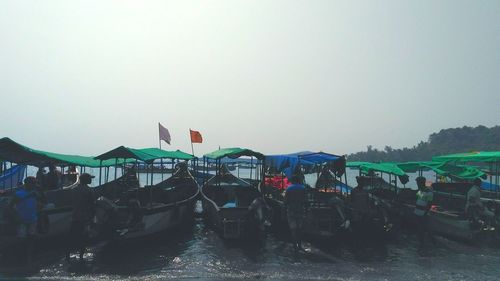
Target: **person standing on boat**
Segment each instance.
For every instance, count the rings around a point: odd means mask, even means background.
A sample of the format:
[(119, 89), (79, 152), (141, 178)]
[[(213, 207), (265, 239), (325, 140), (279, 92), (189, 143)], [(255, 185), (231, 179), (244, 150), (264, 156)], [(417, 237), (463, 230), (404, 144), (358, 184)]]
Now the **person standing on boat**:
[(62, 174), (60, 170), (59, 171), (53, 163), (49, 167), (49, 171), (46, 175), (45, 177), (46, 181), (45, 182), (45, 186), (46, 190), (51, 190), (60, 188), (62, 184)]
[(414, 213), (416, 217), (417, 233), (421, 245), (424, 245), (426, 236), (429, 236), (432, 241), (432, 235), (429, 226), (428, 217), (428, 213), (431, 207), (433, 199), (433, 192), (430, 187), (426, 187), (426, 177), (418, 177), (416, 180), (418, 188), (419, 189), (416, 195), (416, 201)]
[(293, 241), (294, 247), (296, 251), (302, 248), (301, 241), (302, 230), (305, 217), (306, 213), (307, 203), (307, 199), (305, 189), (305, 187), (302, 183), (300, 175), (294, 174), (291, 179), (292, 184), (287, 187), (285, 194), (285, 198), (284, 202), (287, 213), (287, 219)]
[(43, 188), (44, 186), (45, 188), (46, 176), (46, 172), (44, 167), (39, 167), (37, 172), (36, 174), (36, 178), (38, 186)]
[(37, 196), (35, 192), (36, 182), (37, 182), (35, 177), (29, 176), (24, 181), (24, 185), (20, 186), (14, 195), (13, 199), (10, 203), (12, 208), (15, 206), (17, 217), (17, 237), (22, 238), (26, 238), (35, 235), (36, 231), (37, 221), (38, 218), (37, 213), (37, 205), (38, 201)]
[(476, 222), (481, 218), (485, 219), (491, 227), (494, 220), (494, 213), (485, 207), (481, 200), (481, 191), (480, 187), (482, 183), (481, 178), (476, 178), (472, 187), (468, 190), (466, 199), (467, 197), (465, 208), (466, 214)]
[(89, 237), (89, 230), (95, 211), (95, 202), (94, 195), (88, 185), (91, 184), (91, 181), (94, 176), (84, 172), (80, 177), (80, 184), (74, 189), (73, 210), (69, 241), (70, 243), (67, 249), (66, 258), (69, 261), (71, 251), (75, 249), (79, 251), (79, 256), (82, 260)]
[(350, 196), (350, 202), (353, 209), (353, 215), (357, 221), (364, 221), (370, 208), (370, 197), (368, 192), (364, 189), (365, 183), (360, 176), (356, 177), (357, 182), (357, 186), (351, 191)]

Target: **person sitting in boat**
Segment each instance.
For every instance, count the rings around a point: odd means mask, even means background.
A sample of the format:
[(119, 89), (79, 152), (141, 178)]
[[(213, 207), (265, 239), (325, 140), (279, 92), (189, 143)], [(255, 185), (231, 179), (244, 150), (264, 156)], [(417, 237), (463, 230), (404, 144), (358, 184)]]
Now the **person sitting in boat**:
[(45, 167), (39, 167), (37, 172), (36, 175), (37, 185), (43, 188), (45, 186), (46, 178), (46, 174)]
[(38, 217), (37, 213), (37, 209), (38, 199), (34, 189), (35, 189), (36, 185), (36, 178), (29, 175), (24, 181), (24, 185), (20, 186), (18, 190), (15, 193), (10, 203), (10, 208), (15, 208), (17, 217), (17, 237), (21, 238), (25, 238), (30, 237), (36, 234), (36, 229)]
[(354, 212), (354, 216), (362, 220), (366, 212), (369, 208), (370, 202), (369, 194), (365, 189), (365, 183), (362, 179), (360, 176), (356, 177), (357, 182), (357, 186), (351, 191), (350, 198), (350, 202)]
[(305, 189), (305, 187), (302, 183), (300, 174), (294, 174), (291, 178), (292, 185), (288, 186), (286, 190), (284, 202), (287, 213), (287, 218), (295, 250), (298, 250), (302, 248), (301, 243), (301, 238), (302, 230), (306, 213), (307, 205), (307, 199)]
[(315, 187), (318, 189), (327, 189), (335, 186), (335, 180), (332, 174), (328, 165), (324, 165), (320, 174), (316, 182)]
[(416, 201), (414, 213), (416, 217), (417, 234), (419, 238), (420, 244), (422, 247), (425, 243), (425, 239), (427, 235), (433, 241), (433, 237), (429, 226), (428, 219), (429, 221), (428, 214), (431, 208), (433, 200), (433, 192), (431, 188), (426, 185), (426, 177), (417, 177), (416, 182), (418, 187), (418, 191), (416, 194)]
[(61, 187), (62, 183), (62, 175), (60, 169), (59, 171), (53, 163), (49, 167), (49, 171), (46, 176), (45, 187), (46, 190), (58, 189)]
[(177, 174), (180, 177), (187, 177), (191, 176), (189, 174), (188, 166), (187, 162), (180, 162), (175, 165), (175, 169), (173, 173), (173, 174)]
[(481, 200), (481, 191), (480, 187), (482, 183), (481, 178), (476, 178), (472, 187), (467, 192), (465, 209), (466, 213), (474, 222), (478, 222), (481, 219), (485, 220), (491, 227), (494, 221), (495, 214), (487, 208), (484, 205)]
[(80, 184), (74, 189), (73, 198), (73, 207), (72, 220), (70, 230), (70, 244), (67, 249), (66, 255), (66, 259), (69, 260), (71, 250), (78, 250), (80, 259), (83, 259), (83, 257), (89, 236), (90, 226), (95, 213), (95, 200), (93, 192), (89, 187), (94, 176), (84, 172), (80, 177)]

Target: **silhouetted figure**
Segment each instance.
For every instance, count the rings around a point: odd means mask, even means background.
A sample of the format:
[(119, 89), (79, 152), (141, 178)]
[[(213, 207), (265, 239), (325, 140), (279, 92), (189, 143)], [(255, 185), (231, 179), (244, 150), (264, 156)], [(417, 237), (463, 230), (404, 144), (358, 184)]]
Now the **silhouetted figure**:
[(45, 190), (59, 189), (62, 185), (62, 175), (61, 171), (57, 169), (55, 165), (51, 164), (49, 167), (49, 172), (46, 174), (45, 179)]
[(416, 217), (416, 221), (417, 233), (421, 246), (425, 245), (427, 235), (434, 242), (433, 237), (429, 225), (429, 216), (428, 214), (432, 204), (433, 198), (433, 192), (430, 187), (427, 187), (425, 183), (427, 178), (423, 177), (418, 177), (416, 180), (418, 188), (419, 189), (416, 195), (416, 203), (414, 213)]
[(25, 239), (25, 252), (28, 264), (31, 262), (31, 254), (33, 246), (35, 233), (36, 235), (37, 219), (38, 221), (37, 209), (38, 199), (35, 191), (36, 183), (36, 177), (29, 176), (24, 181), (24, 185), (20, 186), (14, 195), (10, 203), (10, 207), (16, 209), (16, 235), (18, 238)]
[(307, 204), (307, 199), (305, 189), (305, 187), (302, 183), (300, 175), (294, 174), (291, 179), (292, 184), (288, 186), (286, 190), (284, 203), (286, 208), (288, 224), (290, 229), (294, 247), (297, 250), (302, 249), (301, 242), (302, 231), (306, 214)]
[(37, 185), (43, 188), (46, 186), (46, 172), (44, 167), (39, 167), (37, 173), (36, 172), (36, 177)]
[(481, 178), (476, 178), (472, 187), (467, 192), (465, 209), (466, 213), (474, 222), (478, 222), (478, 220), (482, 219), (486, 221), (491, 227), (494, 221), (495, 214), (487, 208), (484, 205), (481, 200), (481, 191), (480, 187), (482, 183)]
[(93, 177), (87, 173), (83, 173), (80, 177), (80, 183), (74, 190), (72, 222), (71, 221), (70, 235), (69, 240), (70, 244), (67, 249), (66, 257), (69, 261), (71, 250), (78, 250), (80, 259), (82, 259), (89, 239), (89, 230), (95, 211), (95, 201), (93, 193), (88, 185), (90, 184)]

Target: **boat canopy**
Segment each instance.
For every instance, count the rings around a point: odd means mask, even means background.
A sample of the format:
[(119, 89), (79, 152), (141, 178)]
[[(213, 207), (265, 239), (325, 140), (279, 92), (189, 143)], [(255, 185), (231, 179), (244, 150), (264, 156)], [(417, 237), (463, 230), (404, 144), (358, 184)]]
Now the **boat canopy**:
[(170, 151), (164, 150), (157, 148), (144, 148), (142, 149), (138, 149), (141, 151), (148, 154), (152, 155), (156, 157), (155, 159), (159, 159), (164, 158), (169, 159), (190, 160), (196, 158), (196, 157), (188, 153), (184, 152), (180, 150)]
[(258, 152), (249, 149), (241, 148), (235, 147), (237, 148), (226, 148), (220, 149), (204, 155), (205, 158), (212, 159), (220, 159), (226, 157), (232, 158), (233, 159), (238, 158), (244, 156), (255, 157), (260, 160), (264, 160), (264, 155)]
[(194, 158), (194, 156), (190, 154), (183, 152), (179, 150), (173, 151), (169, 151), (163, 150), (156, 148), (151, 148), (137, 149), (121, 146), (106, 152), (94, 158), (98, 160), (123, 159), (134, 159), (149, 163), (153, 162), (155, 160), (164, 158), (173, 159), (190, 160)]
[[(55, 153), (33, 149), (18, 143), (6, 137), (0, 139), (0, 158), (13, 163), (37, 166), (46, 166), (51, 164), (60, 165), (71, 165), (91, 167), (110, 166), (116, 165), (116, 161), (104, 161), (102, 162), (91, 157), (76, 155), (71, 155)], [(119, 162), (123, 164), (123, 161)]]
[(368, 174), (371, 171), (376, 171), (395, 175), (400, 176), (406, 176), (406, 172), (402, 169), (395, 163), (385, 162), (387, 163), (364, 163), (359, 165), (359, 169), (363, 172)]
[(460, 153), (441, 156), (436, 156), (432, 158), (433, 161), (446, 162), (451, 162), (449, 161), (458, 162), (500, 162), (500, 151), (479, 151), (481, 152)]
[(390, 163), (392, 162), (382, 163), (356, 162), (348, 162), (346, 167), (356, 168), (367, 174), (371, 171), (376, 171), (401, 176), (406, 176), (406, 173), (414, 173), (420, 171), (433, 171), (439, 175), (466, 180), (471, 180), (479, 177), (483, 178), (486, 176), (484, 172), (474, 167), (462, 165), (454, 165), (442, 162), (421, 161), (423, 162)]
[(293, 153), (289, 154), (275, 155), (266, 155), (265, 158), (266, 166), (273, 168), (280, 172), (284, 172), (289, 178), (295, 169), (299, 166), (308, 168), (319, 164), (332, 163), (333, 172), (335, 172), (337, 176), (341, 176), (345, 171), (345, 157), (328, 153), (320, 152), (302, 151), (304, 152)]
[(463, 165), (455, 165), (444, 162), (437, 162), (426, 161), (422, 162), (414, 162), (398, 163), (397, 165), (403, 170), (408, 173), (411, 173), (419, 171), (428, 171), (432, 170), (437, 174), (443, 176), (452, 177), (467, 180), (471, 180), (477, 178), (482, 178), (487, 177), (485, 173), (475, 167)]
[(366, 162), (354, 161), (350, 162), (352, 161), (346, 163), (346, 167), (351, 168), (359, 169), (361, 165), (371, 164), (370, 162)]

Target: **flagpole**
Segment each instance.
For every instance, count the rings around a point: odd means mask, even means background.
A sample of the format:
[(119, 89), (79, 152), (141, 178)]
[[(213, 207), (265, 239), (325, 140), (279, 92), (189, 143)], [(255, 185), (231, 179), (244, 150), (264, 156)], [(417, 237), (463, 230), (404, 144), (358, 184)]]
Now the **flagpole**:
[(194, 148), (191, 135), (191, 129), (189, 129), (190, 135), (191, 144), (192, 150), (192, 154), (194, 157)]
[(161, 149), (161, 142), (160, 127), (160, 123), (158, 123), (159, 127), (159, 149)]

